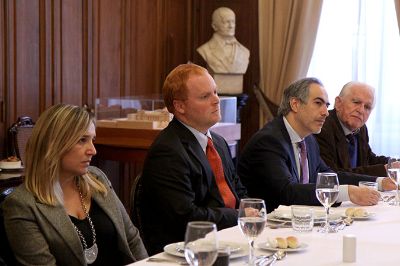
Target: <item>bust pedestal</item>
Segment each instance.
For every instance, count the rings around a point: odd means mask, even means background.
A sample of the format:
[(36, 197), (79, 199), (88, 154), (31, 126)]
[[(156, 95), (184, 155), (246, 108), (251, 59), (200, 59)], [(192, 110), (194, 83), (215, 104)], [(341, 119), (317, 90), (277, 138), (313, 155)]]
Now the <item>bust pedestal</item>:
[(215, 81), (218, 88), (218, 93), (222, 95), (222, 94), (231, 96), (235, 96), (239, 94), (243, 93), (243, 74), (223, 73), (213, 73), (210, 75), (212, 75)]

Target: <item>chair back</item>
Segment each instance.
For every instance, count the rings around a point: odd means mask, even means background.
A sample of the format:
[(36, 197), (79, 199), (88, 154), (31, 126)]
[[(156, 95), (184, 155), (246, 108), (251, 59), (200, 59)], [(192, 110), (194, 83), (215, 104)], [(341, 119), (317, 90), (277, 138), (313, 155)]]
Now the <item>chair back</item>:
[(140, 209), (141, 201), (140, 202), (142, 187), (141, 178), (141, 174), (138, 174), (135, 179), (132, 186), (130, 196), (131, 200), (130, 205), (131, 206), (130, 213), (131, 219), (133, 223), (138, 229), (140, 233), (142, 240), (144, 240), (144, 238), (142, 226), (142, 222), (140, 214), (141, 213)]
[(254, 93), (266, 119), (266, 122), (272, 121), (277, 115), (279, 106), (272, 102), (256, 84), (253, 88)]
[(16, 156), (21, 159), (23, 165), (25, 162), (25, 148), (28, 140), (31, 135), (34, 124), (32, 118), (27, 116), (23, 116), (18, 118), (17, 122), (12, 125), (9, 130), (9, 136), (10, 144), (9, 153)]
[[(16, 265), (16, 260), (13, 254), (13, 252), (9, 244), (4, 225), (4, 218), (1, 209), (0, 210), (0, 258), (2, 258), (6, 264), (7, 265)], [(4, 189), (0, 191), (0, 205), (1, 205), (5, 198), (9, 195), (14, 191), (15, 187), (10, 187)]]

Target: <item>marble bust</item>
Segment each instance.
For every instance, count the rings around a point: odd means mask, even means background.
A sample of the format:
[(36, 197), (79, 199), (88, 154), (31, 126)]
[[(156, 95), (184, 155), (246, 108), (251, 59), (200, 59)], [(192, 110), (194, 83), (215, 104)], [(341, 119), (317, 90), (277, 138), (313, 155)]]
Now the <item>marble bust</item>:
[(248, 49), (238, 42), (235, 36), (235, 13), (230, 9), (226, 7), (220, 7), (213, 12), (212, 17), (212, 27), (214, 30), (214, 34), (210, 40), (197, 48), (197, 52), (200, 54), (207, 64), (212, 73), (222, 73), (243, 74), (246, 72), (249, 62), (249, 57), (250, 53)]

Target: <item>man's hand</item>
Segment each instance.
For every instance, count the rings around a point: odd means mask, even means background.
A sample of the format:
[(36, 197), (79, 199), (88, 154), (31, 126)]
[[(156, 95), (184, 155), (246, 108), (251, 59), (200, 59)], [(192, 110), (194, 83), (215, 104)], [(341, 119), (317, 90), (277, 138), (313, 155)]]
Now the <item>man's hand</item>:
[(245, 208), (245, 216), (248, 217), (258, 217), (259, 215), (259, 210), (254, 208), (248, 207), (249, 208)]
[(392, 190), (396, 190), (397, 185), (388, 177), (384, 177), (382, 180), (382, 190), (385, 191)]
[[(398, 160), (396, 161), (391, 162), (391, 168), (400, 168), (400, 161)], [(387, 172), (388, 169), (388, 164), (385, 164), (385, 168)]]
[(348, 187), (348, 192), (351, 202), (358, 205), (365, 206), (376, 205), (378, 202), (380, 198), (380, 194), (379, 192), (366, 187), (361, 187), (350, 185)]

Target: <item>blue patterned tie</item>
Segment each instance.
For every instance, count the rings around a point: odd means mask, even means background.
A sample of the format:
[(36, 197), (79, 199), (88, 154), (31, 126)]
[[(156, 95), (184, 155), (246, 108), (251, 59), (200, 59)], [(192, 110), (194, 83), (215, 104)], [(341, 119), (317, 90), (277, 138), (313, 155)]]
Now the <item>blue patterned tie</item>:
[(347, 134), (346, 137), (348, 141), (348, 150), (349, 154), (350, 162), (351, 167), (354, 168), (357, 166), (357, 144), (356, 137), (352, 134)]

